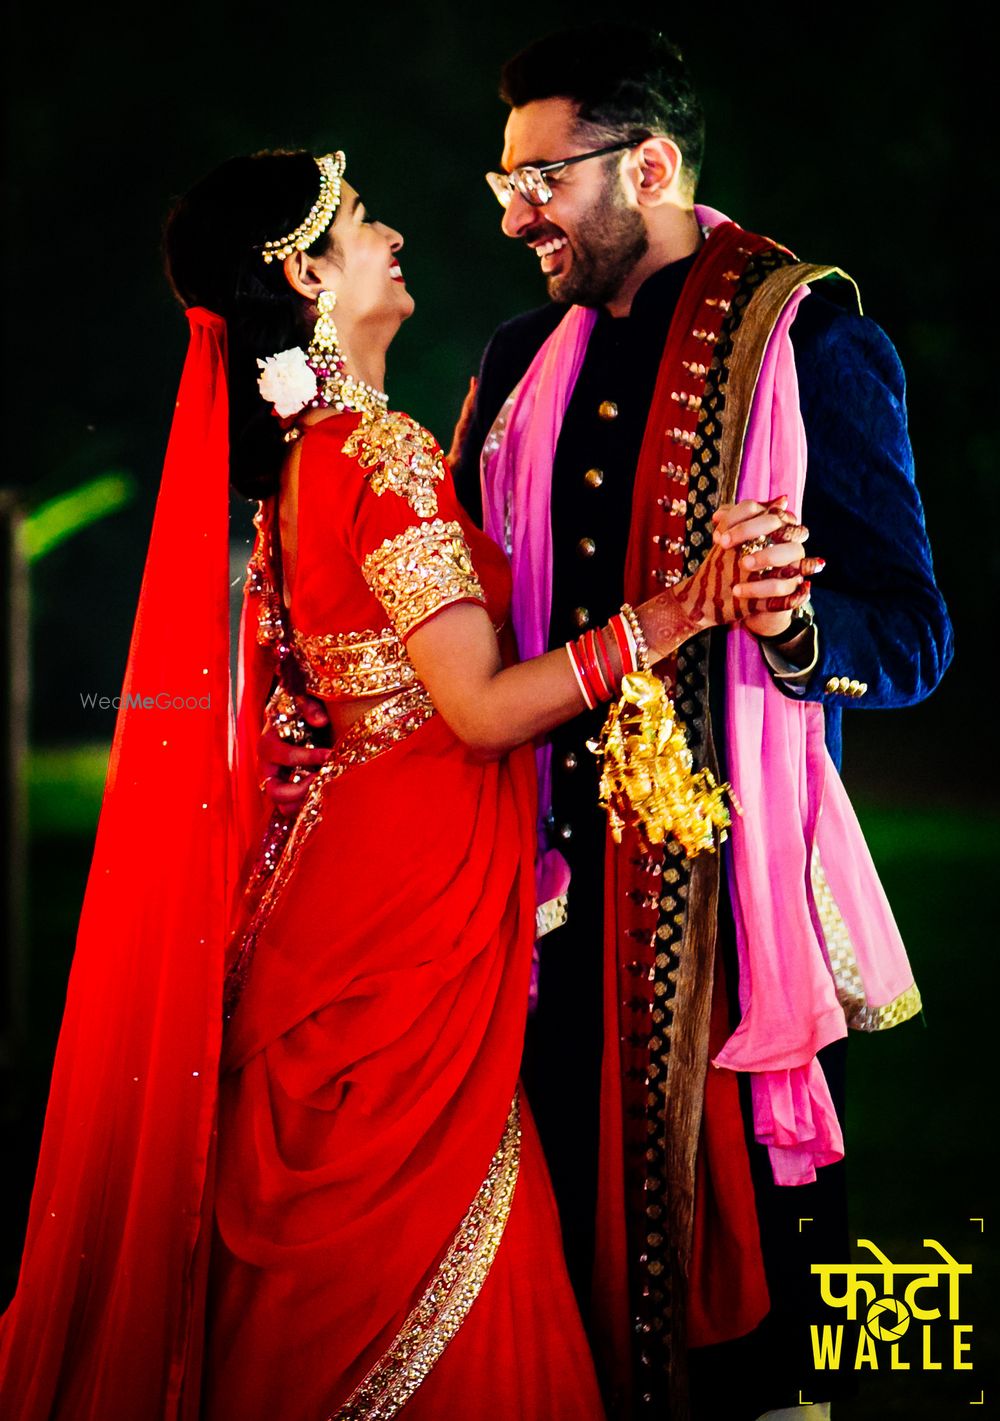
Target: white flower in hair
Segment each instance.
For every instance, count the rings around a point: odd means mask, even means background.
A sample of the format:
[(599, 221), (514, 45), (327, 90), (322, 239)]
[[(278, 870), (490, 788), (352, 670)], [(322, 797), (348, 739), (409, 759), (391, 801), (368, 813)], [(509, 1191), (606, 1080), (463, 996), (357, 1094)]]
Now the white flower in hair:
[(297, 413), (316, 397), (318, 388), (315, 374), (308, 363), (306, 353), (298, 346), (264, 359), (257, 359), (257, 364), (261, 371), (258, 381), (259, 390), (263, 399), (273, 404), (276, 412), (281, 417), (286, 417)]

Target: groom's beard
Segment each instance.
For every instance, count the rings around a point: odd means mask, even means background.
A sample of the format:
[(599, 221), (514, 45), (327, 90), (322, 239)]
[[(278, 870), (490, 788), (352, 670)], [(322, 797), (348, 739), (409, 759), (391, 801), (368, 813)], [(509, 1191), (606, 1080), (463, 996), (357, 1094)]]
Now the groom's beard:
[(562, 304), (578, 304), (589, 307), (603, 307), (617, 295), (625, 280), (648, 249), (649, 244), (645, 226), (639, 212), (627, 205), (621, 192), (617, 171), (612, 171), (605, 191), (580, 223), (577, 235), (569, 241), (572, 255), (569, 271), (564, 274), (554, 274), (547, 279), (548, 294), (552, 300)]

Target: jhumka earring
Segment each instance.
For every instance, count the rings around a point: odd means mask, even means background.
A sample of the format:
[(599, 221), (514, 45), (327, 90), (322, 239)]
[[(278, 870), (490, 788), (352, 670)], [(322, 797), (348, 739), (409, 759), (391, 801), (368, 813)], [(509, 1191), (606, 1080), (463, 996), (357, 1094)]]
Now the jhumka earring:
[(307, 354), (308, 363), (316, 375), (318, 388), (317, 396), (311, 403), (316, 407), (331, 407), (339, 411), (357, 411), (373, 416), (387, 410), (388, 396), (365, 382), (345, 373), (343, 355), (332, 313), (337, 301), (336, 292), (325, 290), (320, 292), (317, 301), (318, 315)]

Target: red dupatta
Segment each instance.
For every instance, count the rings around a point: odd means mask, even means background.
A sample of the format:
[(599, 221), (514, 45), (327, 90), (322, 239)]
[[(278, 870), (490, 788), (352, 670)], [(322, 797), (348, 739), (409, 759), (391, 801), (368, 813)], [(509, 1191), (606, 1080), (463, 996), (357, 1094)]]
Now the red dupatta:
[[(251, 838), (261, 799), (233, 793), (234, 730), (229, 661), (228, 417), (225, 322), (205, 309), (189, 310), (190, 340), (169, 441), (130, 648), (56, 1058), (17, 1294), (0, 1323), (0, 1410), (23, 1421), (149, 1421), (197, 1416), (221, 1018), (223, 960), (238, 864)], [(242, 741), (247, 747), (271, 673), (260, 655), (249, 656), (241, 690)]]

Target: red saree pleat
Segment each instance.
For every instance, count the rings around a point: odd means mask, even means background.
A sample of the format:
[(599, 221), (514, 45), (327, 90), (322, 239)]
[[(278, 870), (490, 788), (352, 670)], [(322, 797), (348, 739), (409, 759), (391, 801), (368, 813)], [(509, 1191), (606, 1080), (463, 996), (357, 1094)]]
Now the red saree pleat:
[(616, 944), (620, 877), (629, 857), (635, 857), (637, 846), (633, 829), (625, 827), (622, 846), (615, 845), (609, 833), (605, 847), (604, 935), (605, 939), (603, 998), (605, 1048), (602, 1057), (600, 1146), (592, 1303), (598, 1347), (597, 1360), (611, 1415), (630, 1416), (632, 1403), (632, 1377), (628, 1362), (631, 1346), (627, 1221), (624, 1159), (625, 1151), (625, 1126), (621, 1071), (618, 963)]

